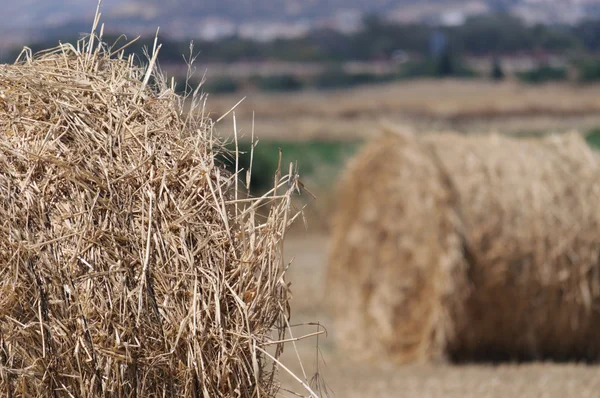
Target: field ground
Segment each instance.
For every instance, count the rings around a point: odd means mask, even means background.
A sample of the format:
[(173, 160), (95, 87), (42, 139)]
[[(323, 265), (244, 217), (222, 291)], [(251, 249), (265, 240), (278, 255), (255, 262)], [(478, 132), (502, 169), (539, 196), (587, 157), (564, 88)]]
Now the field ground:
[[(600, 126), (600, 85), (576, 85), (564, 83), (556, 83), (541, 85), (525, 85), (512, 82), (496, 83), (478, 80), (421, 80), (360, 87), (352, 89), (325, 92), (309, 91), (277, 94), (247, 93), (246, 98), (236, 109), (237, 126), (242, 135), (249, 138), (252, 125), (252, 112), (256, 115), (255, 129), (258, 137), (264, 140), (273, 140), (340, 139), (345, 140), (368, 139), (378, 134), (383, 123), (421, 131), (453, 130), (484, 133), (495, 131), (514, 134), (578, 129), (583, 131)], [(209, 110), (216, 118), (231, 109), (241, 98), (240, 94), (211, 96), (209, 100)], [(232, 117), (226, 117), (218, 128), (225, 135), (230, 135), (233, 130)]]
[[(327, 338), (320, 337), (319, 345), (325, 364), (320, 363), (320, 372), (334, 398), (390, 398), (394, 397), (429, 398), (484, 398), (525, 397), (529, 398), (598, 397), (600, 389), (600, 366), (543, 363), (491, 365), (418, 365), (398, 366), (355, 362), (338, 349), (335, 342), (335, 331), (325, 308), (324, 295), (325, 291), (324, 276), (326, 264), (327, 235), (294, 232), (286, 242), (286, 252), (289, 259), (294, 258), (288, 279), (292, 284), (292, 323), (319, 322), (327, 327), (329, 334)], [(309, 380), (315, 371), (315, 339), (307, 339), (297, 343), (298, 351)], [(284, 353), (284, 362), (298, 375), (303, 375), (293, 348), (289, 344)], [(296, 381), (282, 373), (285, 387), (301, 393)], [(296, 336), (316, 330), (313, 326), (297, 332)], [(281, 396), (294, 396), (283, 392)]]

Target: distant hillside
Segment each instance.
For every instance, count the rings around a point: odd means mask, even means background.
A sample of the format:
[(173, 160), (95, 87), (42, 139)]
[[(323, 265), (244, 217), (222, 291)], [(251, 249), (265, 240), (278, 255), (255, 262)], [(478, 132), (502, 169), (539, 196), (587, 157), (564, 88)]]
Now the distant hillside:
[[(155, 31), (158, 25), (166, 35), (179, 38), (200, 37), (210, 39), (236, 33), (257, 39), (268, 39), (280, 36), (297, 36), (316, 26), (325, 26), (344, 31), (355, 29), (365, 13), (378, 13), (398, 21), (408, 22), (423, 21), (447, 24), (460, 24), (466, 17), (491, 11), (510, 11), (534, 22), (571, 21), (600, 14), (600, 0), (423, 0), (419, 1), (409, 0), (104, 0), (102, 8), (103, 18), (108, 30), (137, 34), (148, 34)], [(97, 4), (95, 0), (21, 0), (4, 3), (0, 16), (0, 47), (6, 47), (8, 42), (29, 42), (43, 37), (60, 36), (77, 33), (89, 28)]]
[[(116, 19), (133, 17), (137, 19), (151, 21), (165, 21), (172, 18), (182, 18), (193, 17), (197, 18), (214, 17), (225, 18), (237, 22), (245, 22), (249, 20), (261, 20), (282, 21), (290, 19), (317, 19), (333, 15), (337, 12), (348, 10), (364, 12), (382, 12), (409, 6), (417, 2), (410, 0), (121, 0), (104, 0), (102, 9), (106, 15)], [(24, 0), (3, 6), (3, 12), (0, 16), (0, 23), (14, 25), (21, 23), (54, 23), (68, 16), (75, 17), (92, 14), (96, 6), (96, 0), (79, 1), (75, 0)], [(473, 2), (473, 0), (428, 0), (417, 3), (441, 4), (457, 4)]]

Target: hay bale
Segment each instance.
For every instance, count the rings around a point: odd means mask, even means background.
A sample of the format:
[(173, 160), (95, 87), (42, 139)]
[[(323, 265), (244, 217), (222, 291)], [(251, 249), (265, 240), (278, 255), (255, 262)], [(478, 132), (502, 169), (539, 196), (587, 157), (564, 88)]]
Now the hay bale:
[(353, 160), (341, 185), (338, 206), (334, 219), (328, 276), (337, 329), (345, 346), (359, 355), (390, 359), (397, 362), (451, 360), (599, 359), (600, 348), (600, 214), (599, 160), (576, 133), (539, 139), (518, 139), (499, 136), (468, 136), (446, 133), (419, 136), (388, 135), (371, 143)]
[[(15, 65), (0, 65), (0, 331), (0, 392), (1, 396), (154, 397), (274, 397), (277, 391), (276, 364), (269, 356), (279, 357), (289, 315), (288, 289), (283, 277), (282, 240), (292, 218), (289, 210), (290, 191), (262, 198), (238, 200), (234, 191), (236, 175), (227, 175), (214, 161), (224, 146), (213, 134), (213, 127), (202, 107), (204, 97), (195, 97), (191, 112), (183, 112), (184, 101), (152, 69), (135, 67), (132, 58), (110, 57), (110, 49), (93, 36), (73, 46), (68, 44), (34, 57), (27, 56)], [(254, 211), (268, 200), (272, 206), (267, 217), (257, 219)], [(280, 183), (294, 187), (293, 175), (283, 177)]]

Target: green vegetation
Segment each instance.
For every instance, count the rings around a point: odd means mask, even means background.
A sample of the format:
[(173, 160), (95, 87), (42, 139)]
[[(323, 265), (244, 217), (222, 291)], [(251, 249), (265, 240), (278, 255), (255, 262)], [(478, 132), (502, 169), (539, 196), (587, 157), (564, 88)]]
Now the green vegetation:
[(376, 74), (364, 72), (360, 73), (351, 73), (347, 72), (340, 66), (333, 66), (328, 68), (320, 74), (311, 82), (314, 87), (321, 89), (329, 89), (348, 88), (364, 84), (372, 84), (390, 81), (396, 78), (396, 76), (391, 74), (378, 75)]
[(495, 57), (492, 62), (491, 80), (498, 81), (505, 79), (505, 74), (502, 67), (500, 60), (496, 57)]
[[(256, 146), (254, 152), (251, 187), (252, 194), (261, 194), (273, 188), (273, 179), (277, 169), (279, 148), (282, 153), (282, 174), (287, 173), (291, 161), (297, 166), (301, 179), (309, 185), (309, 189), (330, 189), (336, 182), (346, 162), (359, 148), (363, 142), (359, 140), (346, 141), (340, 140), (325, 140), (283, 141), (260, 141)], [(240, 167), (247, 171), (250, 161), (250, 146), (248, 142), (240, 143)], [(600, 150), (600, 128), (588, 131), (585, 138), (591, 146)], [(235, 164), (234, 153), (221, 158), (228, 169), (233, 170)], [(524, 133), (517, 136), (539, 136), (544, 133)], [(227, 148), (231, 151), (235, 151), (235, 146), (231, 143)]]
[(596, 149), (600, 149), (600, 128), (596, 128), (589, 131), (586, 135), (586, 140), (590, 146), (591, 146)]
[[(506, 76), (499, 59), (510, 55), (537, 55), (558, 54), (573, 61), (581, 82), (600, 81), (600, 60), (596, 57), (600, 49), (600, 21), (585, 21), (575, 26), (543, 25), (530, 25), (512, 16), (502, 13), (471, 17), (461, 26), (441, 27), (423, 23), (401, 24), (390, 22), (374, 16), (364, 18), (362, 29), (352, 34), (345, 34), (327, 29), (316, 29), (299, 38), (279, 39), (267, 42), (254, 41), (236, 35), (215, 41), (194, 40), (195, 45), (190, 55), (190, 41), (159, 38), (163, 45), (158, 58), (162, 64), (181, 63), (192, 55), (197, 55), (201, 63), (260, 61), (314, 62), (325, 66), (325, 70), (315, 77), (302, 77), (291, 74), (254, 77), (221, 77), (209, 79), (204, 86), (205, 91), (216, 94), (237, 92), (242, 88), (251, 87), (270, 92), (296, 91), (307, 87), (321, 89), (337, 89), (404, 79), (428, 77), (473, 77), (477, 75), (466, 65), (465, 57), (494, 55), (491, 74), (487, 78), (500, 81)], [(394, 60), (399, 61), (396, 70), (384, 74), (370, 73), (350, 73), (339, 66), (348, 61)], [(538, 83), (568, 79), (567, 69), (539, 65), (531, 70), (517, 74), (517, 78), (527, 83)], [(59, 40), (70, 43), (78, 38), (63, 31), (53, 33), (59, 35), (43, 42), (29, 44), (33, 52), (56, 46)], [(125, 55), (134, 54), (141, 63), (144, 52), (153, 45), (154, 38), (141, 38), (125, 48)], [(116, 49), (125, 45), (125, 38), (105, 35), (104, 40)], [(12, 62), (21, 50), (10, 51), (1, 61)], [(402, 61), (395, 58), (398, 53), (403, 54)], [(181, 90), (185, 85), (179, 84)]]
[[(312, 186), (316, 185), (325, 187), (331, 184), (333, 179), (342, 168), (347, 158), (353, 154), (360, 145), (361, 141), (309, 140), (307, 141), (261, 141), (256, 145), (253, 156), (253, 163), (251, 189), (254, 194), (264, 193), (273, 187), (273, 180), (278, 164), (278, 154), (280, 148), (282, 153), (282, 174), (287, 173), (291, 161), (298, 166), (298, 171), (303, 181), (310, 181)], [(240, 143), (240, 167), (247, 171), (250, 163), (250, 143)], [(231, 171), (235, 166), (235, 158), (231, 159), (234, 154), (221, 159)], [(231, 144), (227, 146), (230, 151), (235, 151), (235, 146)]]
[[(362, 29), (352, 34), (345, 34), (327, 29), (316, 29), (299, 38), (279, 39), (267, 42), (254, 41), (236, 35), (215, 41), (195, 40), (192, 52), (202, 63), (219, 62), (270, 61), (314, 62), (330, 66), (317, 76), (310, 78), (287, 75), (236, 78), (224, 77), (209, 79), (204, 86), (205, 91), (213, 93), (233, 93), (244, 87), (254, 87), (266, 91), (294, 91), (309, 87), (321, 89), (337, 89), (401, 79), (428, 77), (472, 77), (476, 75), (464, 62), (465, 57), (495, 55), (490, 79), (501, 80), (506, 76), (498, 58), (512, 55), (559, 54), (570, 59), (581, 60), (574, 64), (579, 73), (579, 80), (583, 82), (600, 81), (600, 61), (594, 58), (600, 50), (600, 21), (585, 21), (575, 26), (543, 25), (529, 25), (515, 17), (502, 13), (471, 17), (461, 26), (441, 27), (423, 23), (401, 24), (390, 22), (374, 16), (364, 18)], [(405, 54), (396, 71), (384, 74), (368, 73), (349, 73), (339, 66), (348, 61), (394, 60), (397, 53)], [(163, 45), (158, 58), (161, 63), (181, 63), (190, 56), (190, 41), (159, 38)], [(523, 81), (537, 83), (568, 78), (565, 69), (539, 66), (516, 76)], [(73, 42), (77, 36), (69, 37), (67, 31), (59, 31), (57, 37), (29, 45), (34, 52), (57, 45), (59, 40)], [(138, 58), (153, 45), (154, 38), (141, 38), (125, 48), (125, 55), (134, 54)], [(125, 38), (105, 35), (104, 40), (116, 49), (125, 45)], [(11, 63), (19, 53), (20, 49), (7, 53), (2, 61)]]
[[(355, 33), (346, 34), (326, 29), (315, 30), (300, 38), (280, 39), (268, 42), (258, 42), (237, 36), (233, 36), (214, 41), (194, 40), (195, 48), (203, 62), (229, 62), (259, 60), (338, 62), (350, 60), (364, 60), (389, 59), (395, 51), (402, 50), (412, 56), (431, 56), (431, 40), (435, 33), (443, 34), (448, 45), (457, 56), (472, 55), (532, 53), (536, 51), (566, 54), (576, 52), (600, 52), (600, 21), (586, 21), (572, 27), (566, 26), (527, 25), (517, 18), (504, 14), (492, 14), (470, 18), (461, 26), (441, 28), (427, 24), (400, 24), (389, 22), (373, 16), (364, 18), (363, 29)], [(182, 54), (189, 55), (189, 40), (176, 41), (160, 38), (163, 45), (158, 60), (162, 62), (182, 62)], [(54, 37), (42, 43), (29, 43), (34, 52), (57, 45), (59, 39), (65, 42), (76, 38), (76, 34), (68, 38), (65, 32), (61, 32), (61, 37)], [(126, 49), (126, 53), (142, 54), (144, 48), (152, 48), (153, 38), (142, 38)], [(8, 54), (6, 61), (12, 61), (20, 49)], [(106, 43), (114, 43), (118, 37), (106, 35)], [(115, 48), (119, 47), (125, 42), (122, 38)]]
[(560, 68), (548, 66), (541, 66), (536, 68), (535, 68), (528, 71), (517, 73), (517, 77), (522, 81), (528, 83), (542, 83), (552, 81), (561, 81), (567, 79), (567, 72), (565, 68)]
[(288, 74), (279, 75), (265, 76), (256, 77), (252, 79), (256, 86), (263, 91), (272, 92), (283, 92), (296, 91), (301, 90), (304, 86), (303, 81), (293, 75)]
[(240, 82), (230, 77), (223, 76), (212, 79), (208, 79), (204, 84), (203, 87), (203, 91), (214, 94), (219, 94), (232, 93), (237, 92), (240, 88)]
[(405, 64), (399, 69), (397, 78), (402, 79), (419, 78), (428, 77), (441, 78), (445, 77), (466, 78), (475, 77), (476, 73), (466, 65), (449, 52), (445, 52), (436, 58), (429, 57), (422, 60), (412, 61)]
[(600, 59), (589, 59), (576, 63), (578, 73), (578, 77), (579, 81), (584, 82), (593, 82), (600, 81)]
[(460, 52), (475, 55), (481, 55), (493, 53), (498, 54), (504, 54), (535, 51), (562, 52), (569, 50), (576, 50), (585, 46), (581, 39), (574, 30), (568, 27), (539, 25), (529, 26), (517, 18), (504, 14), (478, 16), (471, 18), (462, 26), (449, 30), (450, 39), (453, 44)]
[(396, 72), (379, 74), (367, 72), (346, 72), (341, 65), (335, 64), (327, 68), (321, 73), (311, 78), (300, 78), (290, 74), (266, 76), (255, 76), (247, 79), (241, 78), (237, 80), (225, 77), (207, 81), (204, 86), (204, 91), (215, 94), (236, 92), (242, 87), (250, 86), (266, 92), (285, 92), (296, 91), (308, 88), (314, 88), (322, 90), (339, 89), (344, 89), (366, 84), (376, 84), (399, 80), (428, 77), (433, 78), (453, 77), (458, 78), (469, 78), (477, 76), (473, 70), (449, 53), (446, 53), (437, 58), (426, 58), (422, 60), (408, 62), (400, 67)]

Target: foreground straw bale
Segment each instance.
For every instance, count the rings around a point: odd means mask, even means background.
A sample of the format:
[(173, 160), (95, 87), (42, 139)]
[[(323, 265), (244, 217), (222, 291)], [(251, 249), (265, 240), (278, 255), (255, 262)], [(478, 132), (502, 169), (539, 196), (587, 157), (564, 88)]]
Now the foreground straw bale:
[[(280, 355), (289, 312), (287, 286), (283, 279), (282, 238), (292, 218), (288, 211), (291, 191), (259, 199), (235, 200), (236, 175), (228, 175), (214, 163), (223, 145), (213, 137), (212, 126), (203, 115), (202, 98), (198, 97), (191, 112), (183, 114), (183, 101), (151, 69), (134, 67), (131, 59), (110, 58), (109, 49), (93, 43), (93, 35), (75, 47), (66, 45), (36, 57), (25, 56), (15, 65), (0, 65), (0, 396), (43, 397), (273, 397), (277, 391), (276, 364), (268, 357)], [(254, 210), (268, 199), (273, 203), (268, 217), (256, 218)], [(292, 175), (282, 178), (279, 184), (295, 188)]]
[(598, 160), (580, 136), (576, 133), (539, 139), (514, 139), (498, 136), (464, 136), (453, 134), (439, 134), (417, 137), (409, 135), (388, 135), (370, 144), (354, 159), (341, 186), (333, 233), (329, 273), (329, 280), (338, 330), (346, 347), (363, 356), (384, 357), (399, 362), (446, 359), (457, 360), (535, 359), (539, 358), (596, 360), (600, 355), (600, 236), (600, 172)]

